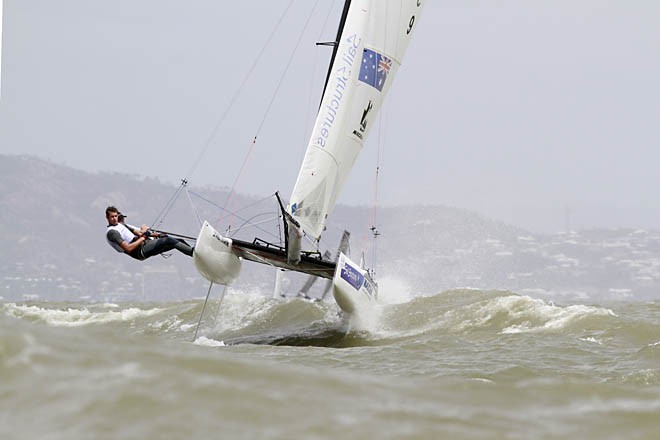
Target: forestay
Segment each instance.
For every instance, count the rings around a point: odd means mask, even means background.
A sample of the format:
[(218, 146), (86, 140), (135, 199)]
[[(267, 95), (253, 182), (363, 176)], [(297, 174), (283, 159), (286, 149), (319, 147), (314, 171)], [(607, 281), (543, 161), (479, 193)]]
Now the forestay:
[(399, 67), (422, 7), (422, 0), (352, 0), (345, 23), (312, 133), (290, 201), (288, 210), (307, 235), (319, 239), (325, 227), (326, 219), (334, 207), (338, 196), (360, 151)]

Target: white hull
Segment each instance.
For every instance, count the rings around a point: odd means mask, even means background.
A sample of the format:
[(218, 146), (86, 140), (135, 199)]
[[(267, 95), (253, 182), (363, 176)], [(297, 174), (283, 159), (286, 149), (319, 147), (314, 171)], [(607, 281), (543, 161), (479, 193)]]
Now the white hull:
[(347, 257), (344, 253), (340, 253), (333, 281), (333, 294), (336, 301), (340, 308), (347, 313), (354, 314), (366, 308), (372, 308), (377, 299), (377, 284), (372, 281), (367, 271), (362, 268)]
[(199, 233), (197, 240), (193, 257), (194, 264), (199, 273), (205, 278), (213, 283), (227, 285), (232, 283), (239, 275), (241, 268), (241, 259), (232, 252), (232, 240), (221, 235), (207, 222), (205, 221)]

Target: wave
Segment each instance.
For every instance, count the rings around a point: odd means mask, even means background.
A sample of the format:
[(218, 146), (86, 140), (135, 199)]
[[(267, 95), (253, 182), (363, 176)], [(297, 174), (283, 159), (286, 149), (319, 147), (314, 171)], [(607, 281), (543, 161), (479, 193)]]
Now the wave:
[(510, 334), (546, 332), (585, 329), (594, 325), (606, 328), (608, 319), (617, 317), (611, 309), (597, 306), (583, 305), (573, 305), (561, 306), (547, 301), (505, 291), (482, 291), (474, 289), (454, 289), (429, 297), (418, 297), (408, 303), (394, 306), (384, 314), (382, 332), (391, 336), (438, 332), (460, 334), (471, 333)]
[(132, 307), (116, 310), (119, 306), (112, 304), (105, 304), (98, 306), (85, 306), (77, 307), (73, 305), (68, 305), (63, 308), (49, 305), (49, 307), (34, 305), (25, 305), (13, 303), (3, 304), (2, 309), (7, 316), (35, 321), (41, 321), (52, 326), (63, 327), (76, 327), (88, 325), (135, 321), (141, 318), (153, 316), (162, 313), (163, 309), (159, 308), (143, 309)]
[[(555, 332), (574, 332), (586, 342), (599, 343), (613, 327), (613, 320), (618, 317), (611, 309), (592, 305), (557, 305), (551, 302), (505, 291), (483, 291), (475, 289), (454, 289), (431, 296), (411, 296), (406, 300), (399, 294), (394, 303), (377, 305), (371, 314), (347, 319), (333, 302), (310, 302), (299, 298), (273, 299), (257, 294), (235, 291), (225, 297), (221, 302), (211, 299), (200, 322), (203, 302), (196, 300), (178, 303), (150, 304), (25, 304), (8, 303), (1, 306), (4, 315), (61, 327), (77, 327), (95, 325), (122, 325), (143, 333), (171, 335), (176, 338), (192, 340), (199, 323), (198, 336), (206, 339), (197, 342), (207, 345), (263, 344), (282, 345), (311, 345), (341, 347), (388, 344), (394, 340), (457, 334), (492, 335), (507, 335)], [(625, 324), (632, 332), (636, 323)]]

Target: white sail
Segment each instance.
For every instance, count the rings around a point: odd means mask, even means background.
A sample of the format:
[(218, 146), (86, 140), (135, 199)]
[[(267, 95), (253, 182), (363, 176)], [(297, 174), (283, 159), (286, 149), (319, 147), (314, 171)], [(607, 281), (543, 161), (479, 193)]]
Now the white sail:
[(288, 210), (306, 234), (319, 239), (325, 227), (327, 217), (334, 207), (338, 196), (351, 170), (399, 67), (422, 8), (423, 0), (353, 0), (350, 6), (318, 114), (290, 201)]

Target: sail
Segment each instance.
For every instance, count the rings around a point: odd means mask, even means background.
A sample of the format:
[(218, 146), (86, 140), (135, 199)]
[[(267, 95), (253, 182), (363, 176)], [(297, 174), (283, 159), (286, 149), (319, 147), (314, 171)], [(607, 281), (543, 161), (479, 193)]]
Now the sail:
[(319, 239), (325, 227), (326, 221), (354, 164), (400, 65), (422, 8), (423, 0), (352, 0), (349, 8), (316, 120), (291, 198), (288, 211), (307, 235)]

